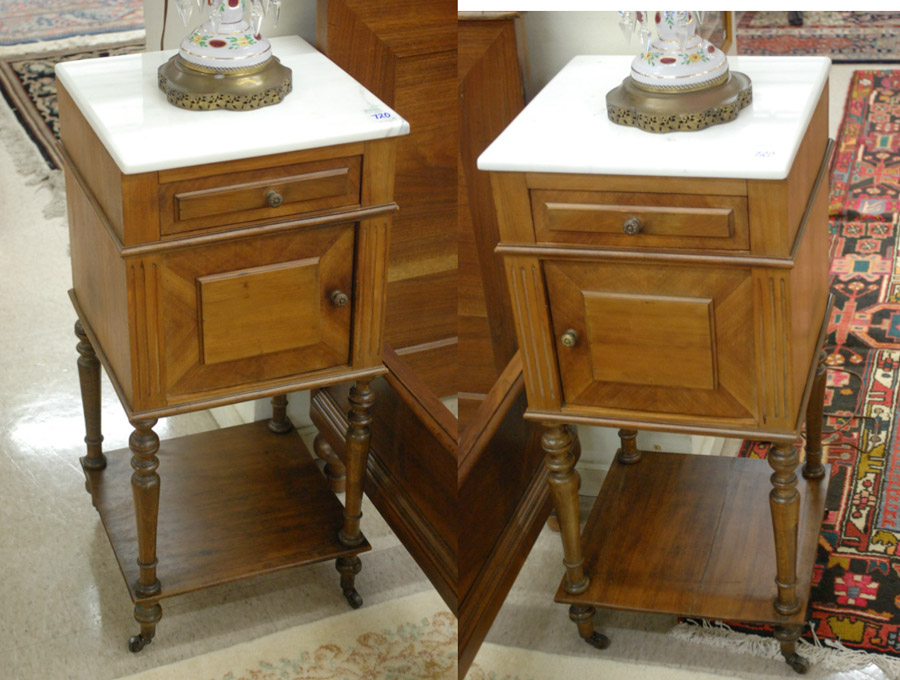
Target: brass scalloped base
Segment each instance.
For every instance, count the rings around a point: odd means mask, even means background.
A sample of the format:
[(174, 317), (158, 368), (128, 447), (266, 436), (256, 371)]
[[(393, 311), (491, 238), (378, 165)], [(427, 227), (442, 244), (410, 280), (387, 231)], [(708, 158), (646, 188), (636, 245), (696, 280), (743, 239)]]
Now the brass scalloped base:
[(606, 97), (609, 120), (616, 124), (635, 127), (650, 132), (662, 132), (699, 130), (736, 119), (740, 111), (752, 102), (752, 88), (750, 80), (745, 74), (732, 71), (727, 81), (721, 85), (689, 93), (663, 93), (651, 92), (641, 89), (634, 84), (630, 76), (625, 79), (622, 84), (609, 92)]
[(292, 72), (275, 57), (271, 58), (262, 69), (249, 73), (204, 73), (191, 68), (176, 54), (158, 69), (158, 84), (170, 103), (181, 108), (192, 110), (210, 110), (215, 109), (250, 110), (280, 103), (292, 90)]

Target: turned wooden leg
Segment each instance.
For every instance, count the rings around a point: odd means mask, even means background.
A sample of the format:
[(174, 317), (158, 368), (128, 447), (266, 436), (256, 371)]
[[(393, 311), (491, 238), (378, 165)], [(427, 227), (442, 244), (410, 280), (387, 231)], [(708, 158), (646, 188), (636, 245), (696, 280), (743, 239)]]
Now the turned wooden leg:
[(355, 555), (348, 557), (342, 557), (337, 559), (336, 564), (336, 568), (340, 575), (340, 583), (343, 594), (352, 608), (357, 609), (363, 604), (363, 600), (355, 588), (355, 577), (361, 570), (362, 566), (360, 558)]
[(143, 647), (150, 643), (155, 635), (156, 625), (162, 616), (162, 609), (160, 603), (137, 603), (134, 608), (134, 615), (135, 619), (140, 625), (140, 634), (130, 637), (128, 643), (129, 651), (135, 653), (141, 651)]
[[(358, 381), (350, 391), (349, 398), (351, 409), (348, 414), (348, 425), (346, 437), (346, 481), (344, 517), (343, 526), (339, 533), (339, 539), (344, 546), (353, 547), (360, 545), (364, 541), (360, 528), (362, 497), (370, 440), (371, 411), (375, 397), (367, 381)], [(337, 566), (342, 575), (342, 588), (351, 606), (357, 607), (361, 605), (362, 601), (352, 584), (354, 580), (345, 581), (345, 577), (350, 571), (343, 569), (340, 559)], [(355, 556), (343, 560), (359, 562), (359, 558)], [(360, 570), (360, 566), (354, 566), (353, 576)], [(350, 583), (349, 588), (345, 588), (345, 583)]]
[(801, 674), (805, 674), (809, 668), (809, 663), (807, 659), (799, 655), (796, 650), (801, 629), (800, 626), (776, 626), (774, 630), (775, 637), (780, 643), (782, 655), (794, 671)]
[(633, 429), (619, 429), (618, 434), (621, 443), (621, 447), (616, 454), (618, 462), (629, 465), (638, 463), (642, 457), (642, 452), (636, 447), (636, 441), (637, 431)]
[(101, 414), (100, 363), (79, 319), (75, 324), (75, 333), (78, 339), (77, 349), (79, 356), (77, 361), (82, 400), (86, 434), (84, 439), (87, 449), (86, 455), (80, 459), (85, 475), (85, 489), (92, 494), (89, 472), (105, 469), (107, 461), (102, 451)]
[(823, 350), (818, 364), (807, 408), (806, 419), (806, 459), (803, 469), (803, 475), (806, 479), (813, 480), (823, 479), (825, 473), (825, 469), (822, 463), (822, 436), (827, 369), (825, 361), (827, 354)]
[(778, 444), (772, 448), (768, 456), (769, 463), (775, 472), (771, 478), (773, 488), (770, 494), (770, 505), (773, 524), (776, 556), (776, 574), (777, 596), (774, 603), (776, 611), (782, 615), (791, 615), (797, 612), (800, 606), (797, 590), (797, 571), (796, 566), (800, 500), (795, 471), (799, 461), (799, 454), (792, 445)]
[[(551, 495), (556, 513), (563, 547), (566, 572), (564, 587), (567, 593), (574, 595), (584, 593), (591, 582), (584, 572), (582, 547), (579, 524), (578, 488), (579, 480), (574, 468), (575, 461), (573, 439), (567, 427), (556, 423), (545, 423), (542, 439), (542, 447), (545, 453), (545, 463), (550, 473), (548, 478)], [(577, 625), (579, 634), (586, 642), (598, 648), (604, 648), (610, 644), (606, 636), (594, 631), (592, 619), (594, 607), (588, 605), (570, 606), (570, 617)]]
[(343, 463), (337, 454), (322, 434), (317, 434), (313, 443), (313, 448), (317, 457), (325, 463), (324, 471), (334, 493), (344, 493), (346, 486), (346, 469)]
[(271, 399), (272, 409), (272, 417), (268, 423), (268, 429), (272, 432), (278, 434), (282, 434), (290, 432), (293, 428), (293, 424), (287, 415), (286, 410), (288, 401), (286, 395), (276, 395)]
[[(152, 429), (157, 419), (130, 421), (135, 429), (128, 442), (133, 455), (131, 461), (133, 474), (131, 479), (137, 527), (139, 578), (133, 589), (139, 598), (150, 598), (161, 594), (161, 585), (156, 575), (157, 560), (156, 553), (158, 512), (159, 506), (160, 480), (157, 470), (159, 461), (156, 455), (159, 448), (159, 438)], [(157, 604), (138, 603), (135, 607), (135, 618), (141, 626), (141, 634), (129, 639), (129, 650), (138, 651), (152, 640), (156, 624), (161, 617), (161, 607)]]

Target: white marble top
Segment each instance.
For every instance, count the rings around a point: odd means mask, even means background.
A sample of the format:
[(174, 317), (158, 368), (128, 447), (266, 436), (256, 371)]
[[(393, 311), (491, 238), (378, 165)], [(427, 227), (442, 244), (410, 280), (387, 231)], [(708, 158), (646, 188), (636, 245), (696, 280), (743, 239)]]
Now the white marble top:
[(158, 86), (157, 70), (175, 51), (156, 52), (59, 63), (55, 72), (124, 174), (140, 173), (402, 135), (410, 132), (408, 123), (327, 58), (297, 36), (272, 38), (273, 53), (293, 71), (293, 91), (281, 103), (251, 111), (187, 111), (170, 104)]
[(745, 73), (752, 80), (753, 103), (740, 112), (737, 120), (698, 131), (652, 133), (611, 123), (607, 118), (606, 93), (621, 83), (629, 71), (632, 56), (578, 56), (568, 63), (477, 160), (480, 170), (742, 178), (783, 180), (788, 174), (816, 102), (828, 78), (830, 59), (823, 57), (730, 57), (730, 69)]

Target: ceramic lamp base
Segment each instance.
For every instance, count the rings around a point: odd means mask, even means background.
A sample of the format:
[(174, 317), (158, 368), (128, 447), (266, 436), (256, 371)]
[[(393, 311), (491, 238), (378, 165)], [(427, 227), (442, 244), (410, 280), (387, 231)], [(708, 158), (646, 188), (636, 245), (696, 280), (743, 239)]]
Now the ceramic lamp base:
[(282, 101), (292, 90), (292, 74), (290, 69), (282, 65), (276, 57), (271, 57), (267, 62), (246, 72), (235, 71), (223, 72), (205, 72), (194, 69), (176, 54), (158, 69), (158, 84), (170, 103), (181, 108), (192, 110), (209, 110), (213, 109), (250, 110), (276, 104)]
[(613, 123), (634, 127), (651, 132), (687, 131), (698, 130), (735, 120), (739, 112), (752, 101), (752, 89), (750, 79), (744, 74), (732, 71), (724, 83), (701, 90), (687, 93), (663, 93), (647, 91), (636, 86), (629, 75), (622, 84), (609, 92), (606, 97), (609, 118)]

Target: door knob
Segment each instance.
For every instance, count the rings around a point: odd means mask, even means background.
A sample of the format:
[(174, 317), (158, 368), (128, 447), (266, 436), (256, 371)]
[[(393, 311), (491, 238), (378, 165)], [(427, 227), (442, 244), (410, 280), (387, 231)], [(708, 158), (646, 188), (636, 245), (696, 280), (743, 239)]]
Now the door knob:
[(266, 195), (266, 201), (269, 206), (273, 208), (276, 208), (282, 205), (283, 201), (283, 198), (281, 194), (275, 190), (269, 190)]
[(330, 299), (333, 305), (337, 307), (341, 307), (345, 306), (349, 302), (349, 298), (346, 294), (339, 290), (334, 290), (330, 295)]
[(576, 345), (579, 335), (574, 329), (568, 329), (563, 333), (561, 337), (561, 341), (562, 345), (568, 348), (572, 348)]
[(634, 235), (639, 233), (642, 231), (643, 225), (640, 219), (636, 217), (631, 217), (624, 222), (623, 226), (623, 230), (626, 234), (630, 235)]

